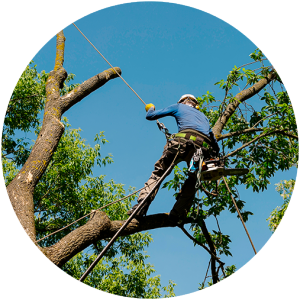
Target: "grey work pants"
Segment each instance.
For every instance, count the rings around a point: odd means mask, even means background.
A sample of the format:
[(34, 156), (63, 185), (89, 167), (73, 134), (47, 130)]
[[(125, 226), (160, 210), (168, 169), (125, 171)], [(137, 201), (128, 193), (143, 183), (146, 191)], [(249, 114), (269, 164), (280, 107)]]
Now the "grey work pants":
[[(159, 180), (169, 167), (173, 161), (178, 151), (179, 152), (176, 158), (175, 165), (184, 160), (189, 165), (191, 159), (195, 151), (200, 146), (196, 146), (191, 140), (187, 140), (183, 138), (175, 138), (174, 140), (168, 141), (164, 148), (163, 154), (160, 159), (156, 162), (154, 166), (155, 168), (151, 175), (149, 179), (145, 184), (144, 189), (140, 193), (137, 201), (139, 202), (143, 200), (148, 194), (155, 185), (155, 183)], [(196, 190), (195, 188), (196, 182), (196, 174), (191, 174), (186, 180), (176, 198), (176, 202), (170, 213), (184, 218), (187, 214), (192, 206)], [(150, 204), (154, 199), (159, 189), (158, 185), (149, 198), (148, 203)], [(202, 149), (208, 150), (207, 149), (202, 147)], [(172, 170), (170, 170), (168, 176)]]

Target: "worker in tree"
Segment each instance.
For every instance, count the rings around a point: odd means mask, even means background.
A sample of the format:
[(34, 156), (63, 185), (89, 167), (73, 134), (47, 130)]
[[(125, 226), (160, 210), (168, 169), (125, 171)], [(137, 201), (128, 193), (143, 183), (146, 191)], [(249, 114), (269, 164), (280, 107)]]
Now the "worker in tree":
[[(137, 201), (140, 203), (148, 194), (155, 184), (161, 177), (172, 163), (178, 151), (178, 153), (175, 164), (185, 160), (189, 166), (192, 156), (198, 148), (201, 148), (205, 159), (218, 156), (219, 152), (219, 147), (210, 126), (207, 118), (199, 109), (198, 103), (196, 99), (193, 95), (187, 94), (181, 97), (177, 104), (172, 105), (166, 108), (156, 111), (154, 104), (149, 104), (145, 107), (147, 112), (146, 117), (147, 120), (156, 120), (163, 117), (170, 116), (175, 117), (178, 128), (178, 132), (173, 139), (169, 140), (165, 146), (162, 156), (155, 164), (155, 169), (149, 179), (145, 184), (144, 188), (140, 193)], [(184, 183), (176, 198), (176, 202), (169, 215), (170, 220), (176, 223), (185, 218), (192, 205), (196, 191), (195, 187), (197, 178), (195, 173), (190, 173), (188, 178)], [(149, 206), (158, 192), (159, 187), (158, 185), (149, 198), (139, 210), (135, 216), (138, 219), (146, 215)], [(130, 215), (134, 212), (138, 205), (137, 203), (126, 213)]]

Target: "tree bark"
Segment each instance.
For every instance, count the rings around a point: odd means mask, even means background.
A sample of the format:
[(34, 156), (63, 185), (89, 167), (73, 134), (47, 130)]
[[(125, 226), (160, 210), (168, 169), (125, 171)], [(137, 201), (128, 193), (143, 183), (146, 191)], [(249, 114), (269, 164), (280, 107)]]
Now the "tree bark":
[[(105, 212), (100, 211), (96, 211), (91, 217), (89, 221), (84, 225), (74, 230), (52, 246), (47, 248), (42, 249), (43, 253), (55, 264), (60, 267), (78, 253), (99, 240), (101, 240), (113, 237), (119, 230), (126, 220), (116, 221), (111, 221), (108, 217)], [(154, 215), (150, 215), (145, 217), (140, 221), (133, 219), (123, 231), (120, 236), (127, 236), (139, 232), (159, 228), (175, 226), (169, 221), (168, 214), (156, 214)], [(185, 222), (186, 223), (190, 222), (189, 218)]]
[[(94, 76), (83, 83), (64, 97), (60, 97), (60, 91), (67, 76), (67, 73), (63, 67), (64, 57), (65, 38), (62, 30), (57, 34), (56, 55), (54, 70), (50, 72), (49, 76), (46, 83), (46, 100), (42, 127), (28, 159), (17, 175), (7, 187), (8, 194), (15, 212), (22, 225), (29, 236), (35, 242), (36, 236), (34, 221), (34, 216), (33, 193), (35, 188), (41, 177), (47, 168), (64, 131), (64, 127), (61, 121), (62, 114), (75, 104), (110, 80), (118, 76), (114, 70), (110, 69)], [(120, 75), (121, 73), (120, 68), (115, 68)]]

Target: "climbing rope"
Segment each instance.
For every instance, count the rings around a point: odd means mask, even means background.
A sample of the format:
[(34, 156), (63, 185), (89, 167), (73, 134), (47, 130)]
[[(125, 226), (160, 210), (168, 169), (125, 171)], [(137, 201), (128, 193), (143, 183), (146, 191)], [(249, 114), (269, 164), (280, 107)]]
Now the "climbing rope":
[[(109, 65), (115, 72), (123, 81), (134, 93), (141, 101), (146, 107), (146, 103), (143, 100), (136, 92), (125, 80), (121, 75), (110, 63), (103, 55), (91, 42), (74, 23), (72, 23), (74, 26), (82, 35), (90, 44), (101, 56)], [(159, 128), (165, 135), (167, 140), (169, 139), (171, 135), (168, 131), (168, 130), (164, 125), (163, 123), (160, 123), (157, 119), (156, 122)]]
[(239, 210), (235, 200), (234, 201), (234, 197), (233, 197), (229, 187), (226, 180), (224, 176), (223, 175), (223, 180), (229, 193), (231, 197), (235, 207), (238, 213), (240, 219), (243, 225), (249, 240), (251, 244), (255, 254), (257, 254), (256, 250), (253, 243), (249, 233), (244, 222), (241, 214)]
[(142, 102), (146, 107), (146, 104), (142, 99), (135, 91), (125, 80), (109, 62), (100, 52), (90, 41), (80, 30), (75, 24), (76, 23), (72, 23), (75, 27), (83, 36), (92, 46), (102, 57), (116, 73), (123, 81), (135, 94)]

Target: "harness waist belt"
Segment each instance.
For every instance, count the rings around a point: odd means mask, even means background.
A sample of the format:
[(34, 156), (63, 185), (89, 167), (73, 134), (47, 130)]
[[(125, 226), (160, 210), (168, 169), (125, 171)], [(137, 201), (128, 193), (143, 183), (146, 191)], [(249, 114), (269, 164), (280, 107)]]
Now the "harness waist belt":
[(203, 145), (205, 147), (209, 146), (211, 144), (209, 143), (208, 142), (204, 140), (204, 138), (199, 135), (194, 135), (190, 133), (177, 133), (176, 135), (175, 133), (175, 137), (179, 137), (192, 140), (197, 144), (199, 144), (201, 146)]

